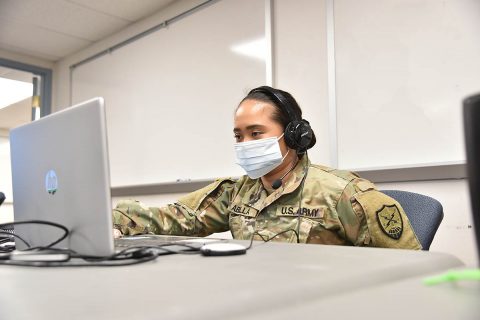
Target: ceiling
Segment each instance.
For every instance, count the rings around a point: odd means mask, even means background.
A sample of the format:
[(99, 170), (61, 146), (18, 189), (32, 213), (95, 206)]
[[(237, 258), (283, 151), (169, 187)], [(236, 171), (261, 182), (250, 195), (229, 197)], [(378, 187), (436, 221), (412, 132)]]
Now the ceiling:
[(151, 15), (166, 7), (173, 2), (178, 0), (0, 0), (0, 48), (11, 52), (24, 54), (51, 61), (56, 61), (87, 47), (97, 41), (117, 32), (135, 22)]

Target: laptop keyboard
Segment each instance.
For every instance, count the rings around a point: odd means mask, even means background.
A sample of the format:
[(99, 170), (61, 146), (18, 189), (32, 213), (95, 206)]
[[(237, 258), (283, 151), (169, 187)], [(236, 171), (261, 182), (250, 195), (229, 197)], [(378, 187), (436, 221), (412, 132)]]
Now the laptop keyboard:
[(170, 243), (185, 243), (190, 245), (192, 244), (202, 246), (207, 243), (214, 242), (223, 241), (219, 239), (207, 238), (190, 237), (182, 236), (158, 235), (140, 235), (136, 236), (127, 236), (116, 239), (114, 241), (115, 248), (122, 249), (134, 246), (155, 246), (162, 245)]

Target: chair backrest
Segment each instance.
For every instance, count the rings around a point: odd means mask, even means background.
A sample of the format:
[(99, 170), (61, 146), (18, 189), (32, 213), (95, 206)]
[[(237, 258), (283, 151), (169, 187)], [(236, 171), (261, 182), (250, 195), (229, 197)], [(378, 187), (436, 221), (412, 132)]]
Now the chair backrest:
[(435, 199), (421, 194), (411, 192), (396, 190), (381, 190), (381, 192), (391, 197), (400, 203), (409, 219), (413, 229), (424, 250), (429, 250), (431, 244), (444, 215), (441, 203)]

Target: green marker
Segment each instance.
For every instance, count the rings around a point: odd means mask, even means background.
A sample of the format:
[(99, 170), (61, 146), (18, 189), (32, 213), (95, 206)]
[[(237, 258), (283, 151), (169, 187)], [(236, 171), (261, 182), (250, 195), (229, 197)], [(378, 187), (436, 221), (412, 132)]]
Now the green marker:
[(444, 274), (436, 276), (426, 278), (422, 281), (426, 285), (434, 285), (447, 282), (454, 282), (462, 280), (473, 280), (480, 281), (480, 269), (465, 269), (467, 270), (454, 271), (450, 271)]

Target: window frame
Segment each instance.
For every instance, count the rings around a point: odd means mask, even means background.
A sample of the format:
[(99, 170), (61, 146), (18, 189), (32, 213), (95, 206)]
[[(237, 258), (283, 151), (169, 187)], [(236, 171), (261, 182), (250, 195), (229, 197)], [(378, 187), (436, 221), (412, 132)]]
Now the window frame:
[[(0, 58), (0, 66), (23, 71), (29, 72), (41, 78), (40, 85), (40, 118), (50, 114), (52, 109), (51, 102), (52, 104), (52, 70), (45, 68), (12, 60)], [(32, 121), (34, 120), (34, 116), (32, 113)]]

